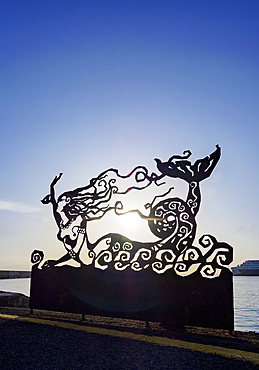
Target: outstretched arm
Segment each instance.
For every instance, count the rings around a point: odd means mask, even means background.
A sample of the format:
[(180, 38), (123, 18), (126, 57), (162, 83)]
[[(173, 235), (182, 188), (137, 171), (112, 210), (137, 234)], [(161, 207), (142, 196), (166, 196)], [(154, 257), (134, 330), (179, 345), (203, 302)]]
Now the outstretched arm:
[(61, 220), (62, 220), (60, 215), (57, 211), (58, 205), (57, 207), (57, 202), (55, 198), (55, 188), (54, 188), (56, 184), (60, 179), (62, 175), (62, 173), (59, 174), (59, 175), (54, 178), (50, 185), (50, 194), (49, 194), (42, 199), (41, 202), (44, 204), (52, 203), (53, 209), (53, 214), (55, 219), (58, 226), (60, 226)]

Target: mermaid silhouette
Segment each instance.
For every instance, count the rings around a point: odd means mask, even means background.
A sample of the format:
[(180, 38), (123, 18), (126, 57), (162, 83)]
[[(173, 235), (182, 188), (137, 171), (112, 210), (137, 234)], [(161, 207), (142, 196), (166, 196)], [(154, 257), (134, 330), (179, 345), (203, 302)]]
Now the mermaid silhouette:
[[(55, 177), (50, 185), (50, 193), (41, 200), (43, 204), (51, 203), (55, 220), (59, 229), (57, 237), (63, 244), (67, 253), (57, 260), (47, 260), (42, 267), (51, 267), (72, 259), (80, 264), (85, 265), (80, 256), (82, 248), (86, 247), (95, 267), (102, 269), (115, 269), (119, 271), (129, 268), (139, 271), (151, 266), (153, 270), (159, 273), (166, 270), (166, 261), (171, 262), (168, 266), (173, 267), (176, 260), (183, 251), (192, 246), (196, 231), (196, 224), (195, 217), (200, 207), (201, 197), (199, 183), (210, 176), (220, 157), (220, 148), (217, 144), (215, 151), (207, 157), (198, 160), (193, 164), (188, 160), (191, 155), (191, 151), (185, 151), (182, 156), (177, 155), (170, 157), (168, 161), (163, 162), (159, 159), (155, 159), (160, 174), (153, 173), (149, 175), (147, 169), (141, 165), (137, 167), (128, 175), (122, 177), (116, 169), (109, 169), (103, 172), (95, 178), (91, 179), (87, 186), (63, 193), (55, 200), (55, 186), (61, 177), (62, 173)], [(179, 178), (190, 184), (186, 202), (179, 198), (167, 198), (157, 203), (160, 196), (156, 196), (151, 203), (146, 205), (146, 209), (149, 209), (149, 215), (144, 215), (138, 210), (132, 210), (128, 212), (137, 212), (142, 219), (147, 220), (151, 232), (157, 237), (157, 241), (144, 243), (133, 241), (121, 235), (111, 233), (103, 236), (93, 243), (89, 241), (87, 234), (87, 223), (101, 218), (108, 212), (113, 210), (118, 216), (127, 213), (123, 211), (122, 202), (117, 202), (111, 207), (109, 203), (114, 193), (125, 195), (133, 189), (141, 190), (154, 183), (158, 186), (162, 184), (160, 180), (166, 177)], [(119, 191), (114, 176), (125, 179), (135, 175), (136, 184), (145, 181), (146, 185), (129, 187), (124, 191)], [(104, 249), (96, 253), (94, 249), (103, 243)], [(172, 188), (164, 195), (168, 195)], [(114, 178), (109, 178), (110, 174)]]

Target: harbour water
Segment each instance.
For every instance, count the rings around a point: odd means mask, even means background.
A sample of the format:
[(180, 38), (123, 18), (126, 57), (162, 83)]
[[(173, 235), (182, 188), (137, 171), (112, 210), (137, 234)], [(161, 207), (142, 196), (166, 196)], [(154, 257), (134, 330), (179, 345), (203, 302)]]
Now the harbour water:
[(12, 292), (17, 293), (21, 293), (27, 296), (29, 296), (30, 288), (30, 278), (15, 278), (11, 279), (0, 279), (0, 291)]
[(259, 332), (259, 276), (233, 276), (234, 288), (234, 310), (235, 330), (244, 331), (252, 331)]
[[(233, 276), (234, 286), (234, 308), (235, 326), (235, 330), (242, 331), (252, 331), (259, 332), (259, 276)], [(24, 294), (29, 297), (30, 285), (30, 278), (24, 278), (22, 279), (0, 279), (0, 291), (16, 292)]]

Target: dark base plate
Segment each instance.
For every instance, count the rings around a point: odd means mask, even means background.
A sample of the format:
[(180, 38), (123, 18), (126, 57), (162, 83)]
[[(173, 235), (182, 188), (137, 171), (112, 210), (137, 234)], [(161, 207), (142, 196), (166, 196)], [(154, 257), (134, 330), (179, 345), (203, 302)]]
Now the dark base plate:
[(185, 325), (234, 330), (233, 295), (232, 274), (230, 270), (223, 268), (220, 276), (212, 279), (204, 278), (197, 272), (187, 277), (181, 277), (175, 274), (173, 270), (169, 270), (159, 276), (152, 271), (143, 271), (139, 272), (129, 271), (103, 271), (90, 266), (85, 266), (78, 268), (66, 266), (40, 269), (33, 265), (32, 271), (30, 299), (30, 308), (57, 311), (124, 318), (158, 322), (170, 326), (181, 326)]

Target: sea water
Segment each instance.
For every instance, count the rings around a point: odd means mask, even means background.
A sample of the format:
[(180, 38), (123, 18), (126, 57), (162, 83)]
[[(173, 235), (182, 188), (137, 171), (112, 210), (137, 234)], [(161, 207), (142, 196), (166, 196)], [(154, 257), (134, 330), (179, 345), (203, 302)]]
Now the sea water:
[(17, 293), (21, 293), (27, 296), (29, 296), (30, 292), (30, 278), (13, 278), (9, 279), (0, 279), (0, 291), (11, 292)]
[(259, 332), (259, 276), (234, 276), (233, 279), (234, 285), (234, 312), (235, 330), (242, 331), (252, 331)]
[[(234, 322), (235, 330), (242, 331), (252, 331), (259, 332), (259, 276), (233, 276), (234, 294)], [(0, 279), (0, 291), (15, 292), (22, 293), (29, 297), (30, 287), (30, 278), (21, 278), (17, 279)]]

